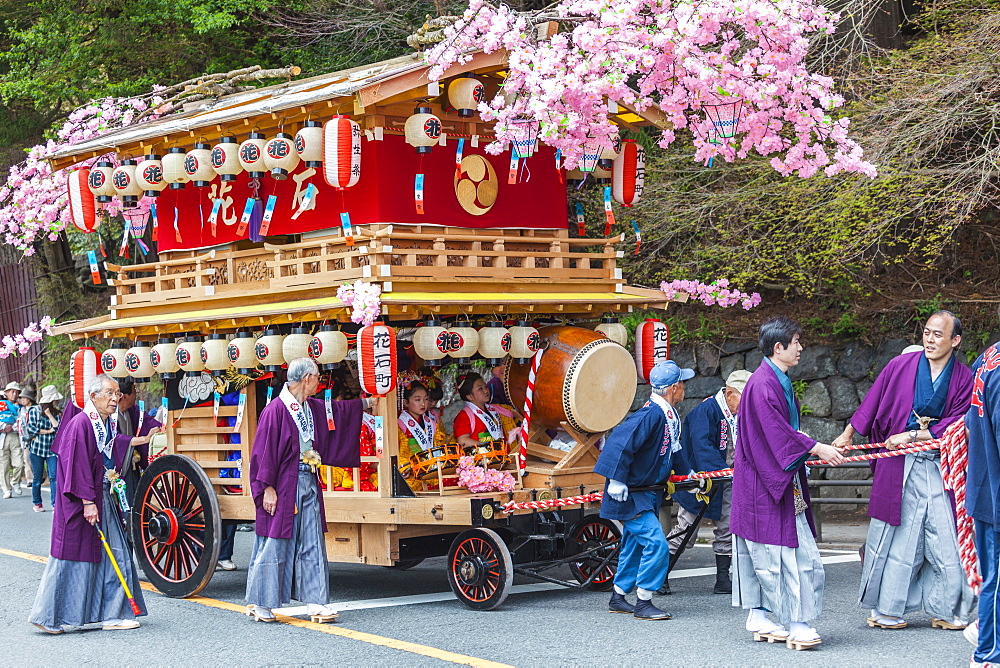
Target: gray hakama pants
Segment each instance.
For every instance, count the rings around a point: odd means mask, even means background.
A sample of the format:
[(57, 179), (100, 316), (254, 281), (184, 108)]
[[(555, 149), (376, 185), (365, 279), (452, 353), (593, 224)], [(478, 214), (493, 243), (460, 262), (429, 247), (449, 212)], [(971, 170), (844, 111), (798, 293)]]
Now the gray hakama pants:
[[(76, 626), (113, 620), (132, 619), (136, 617), (115, 571), (102, 545), (102, 560), (96, 563), (49, 558), (28, 621), (32, 623), (53, 627), (64, 625)], [(126, 542), (120, 519), (119, 508), (111, 493), (107, 482), (103, 486), (103, 502), (100, 517), (100, 525), (137, 604), (145, 615), (146, 609), (136, 567), (133, 562), (131, 549)]]
[(792, 622), (809, 622), (821, 614), (825, 580), (825, 574), (820, 555), (805, 514), (801, 512), (795, 517), (799, 548), (752, 542), (734, 534), (733, 567), (734, 577), (733, 606), (745, 609), (764, 608), (775, 614), (781, 624), (786, 626)]
[(329, 576), (325, 542), (320, 512), (320, 493), (314, 472), (300, 470), (296, 489), (298, 514), (295, 514), (292, 538), (285, 539), (257, 536), (249, 565), (246, 600), (251, 604), (271, 609), (283, 607), (293, 599), (309, 604), (326, 605), (329, 601)]
[(886, 615), (899, 616), (921, 610), (934, 617), (950, 621), (954, 618), (971, 620), (976, 604), (976, 598), (966, 580), (959, 556), (955, 519), (950, 499), (944, 489), (939, 461), (935, 453), (906, 455), (900, 525), (895, 527), (873, 517), (868, 533), (860, 589), (860, 604), (865, 608), (873, 608)]

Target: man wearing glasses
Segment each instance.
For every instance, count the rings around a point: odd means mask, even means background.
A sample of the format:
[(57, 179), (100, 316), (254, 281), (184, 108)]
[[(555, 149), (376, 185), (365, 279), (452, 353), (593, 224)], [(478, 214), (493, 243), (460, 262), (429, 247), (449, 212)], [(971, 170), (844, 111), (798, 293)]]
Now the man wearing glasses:
[(65, 435), (52, 446), (58, 458), (57, 475), (59, 486), (54, 511), (50, 558), (46, 566), (29, 619), (32, 624), (49, 634), (62, 634), (65, 626), (79, 627), (91, 623), (101, 623), (104, 630), (134, 629), (139, 626), (114, 567), (102, 547), (97, 528), (102, 529), (117, 563), (140, 609), (140, 615), (146, 614), (137, 572), (127, 543), (107, 472), (115, 470), (115, 461), (123, 458), (122, 446), (116, 443), (116, 425), (112, 418), (121, 397), (118, 384), (112, 377), (102, 374), (93, 379), (87, 389), (89, 399), (82, 413), (77, 415), (64, 426)]

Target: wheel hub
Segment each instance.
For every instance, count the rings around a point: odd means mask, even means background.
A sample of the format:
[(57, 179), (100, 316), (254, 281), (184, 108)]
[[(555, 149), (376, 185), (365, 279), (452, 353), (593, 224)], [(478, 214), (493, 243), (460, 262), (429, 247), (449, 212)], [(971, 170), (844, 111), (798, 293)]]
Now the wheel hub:
[(171, 545), (175, 542), (183, 527), (183, 523), (175, 509), (169, 508), (159, 512), (151, 518), (148, 524), (148, 533), (158, 541), (167, 545)]
[(485, 581), (486, 568), (480, 556), (477, 555), (463, 559), (458, 568), (458, 574), (462, 584), (470, 587), (481, 586)]

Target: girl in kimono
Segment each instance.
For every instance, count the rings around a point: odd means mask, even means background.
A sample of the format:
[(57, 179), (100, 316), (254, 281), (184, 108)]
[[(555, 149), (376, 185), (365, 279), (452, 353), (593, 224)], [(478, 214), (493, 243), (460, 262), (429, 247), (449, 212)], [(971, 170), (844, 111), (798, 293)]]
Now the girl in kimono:
[(458, 388), (459, 396), (464, 400), (466, 405), (458, 414), (453, 423), (454, 436), (459, 445), (465, 447), (474, 447), (479, 445), (481, 435), (487, 435), (493, 440), (505, 440), (509, 444), (516, 438), (518, 427), (515, 421), (514, 412), (508, 407), (489, 403), (490, 392), (484, 380), (478, 373), (468, 373), (461, 381)]
[(422, 490), (424, 486), (422, 482), (412, 477), (408, 464), (411, 455), (447, 443), (447, 436), (440, 421), (430, 408), (431, 403), (428, 390), (423, 384), (413, 380), (402, 393), (402, 408), (397, 419), (399, 434), (398, 439), (400, 468), (410, 487), (416, 491)]

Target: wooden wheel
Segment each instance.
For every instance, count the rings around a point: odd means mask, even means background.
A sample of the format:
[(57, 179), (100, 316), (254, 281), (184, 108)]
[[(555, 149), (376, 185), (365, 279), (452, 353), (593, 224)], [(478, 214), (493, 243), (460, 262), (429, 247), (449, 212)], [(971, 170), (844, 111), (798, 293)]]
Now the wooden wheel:
[(218, 560), (221, 530), (218, 502), (210, 481), (202, 468), (191, 458), (181, 455), (165, 455), (154, 460), (140, 479), (131, 516), (133, 542), (139, 562), (148, 579), (158, 590), (171, 597), (187, 597), (198, 593), (207, 585), (213, 574)]
[(501, 605), (509, 593), (513, 579), (513, 566), (510, 553), (504, 541), (496, 532), (485, 528), (474, 528), (463, 532), (457, 536), (450, 548), (448, 558), (448, 583), (458, 599), (470, 608), (478, 610), (491, 610)]
[(612, 589), (617, 568), (617, 554), (604, 564), (604, 560), (618, 548), (621, 537), (620, 529), (615, 522), (590, 514), (573, 526), (567, 537), (573, 554), (597, 548), (579, 561), (574, 561), (569, 564), (574, 577), (580, 583), (586, 582), (597, 569), (597, 574), (588, 587), (600, 591), (607, 591)]

